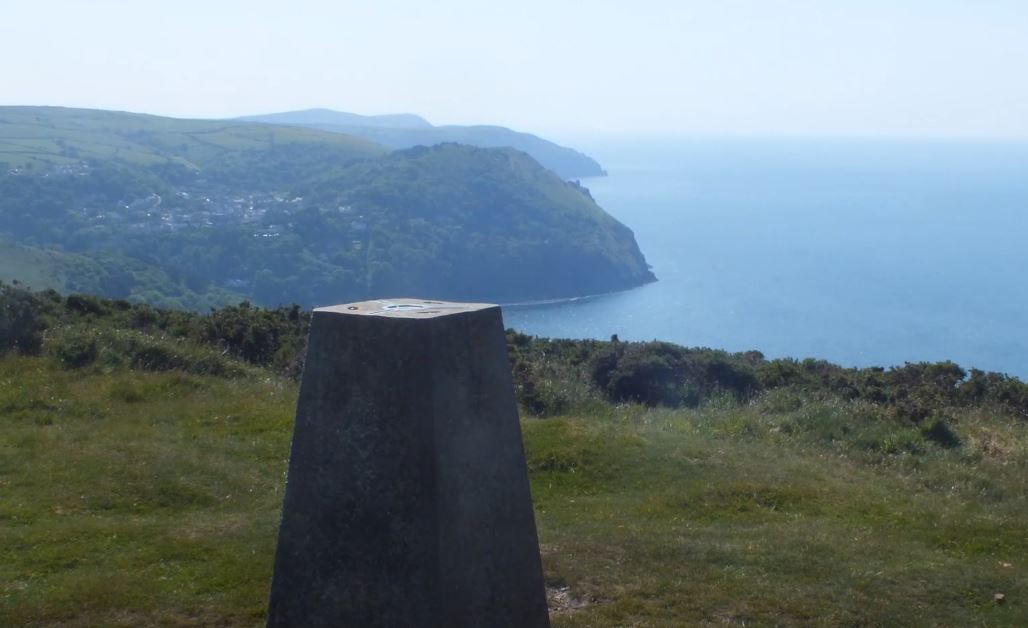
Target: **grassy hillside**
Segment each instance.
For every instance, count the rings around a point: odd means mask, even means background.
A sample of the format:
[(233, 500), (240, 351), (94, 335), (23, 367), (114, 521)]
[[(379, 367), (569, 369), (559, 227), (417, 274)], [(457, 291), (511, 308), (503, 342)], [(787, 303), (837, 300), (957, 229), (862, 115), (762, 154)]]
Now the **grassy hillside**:
[(320, 109), (246, 117), (241, 120), (275, 124), (288, 124), (360, 137), (396, 149), (410, 148), (416, 146), (430, 146), (442, 143), (457, 143), (486, 148), (512, 148), (527, 153), (542, 165), (567, 180), (606, 174), (598, 162), (583, 153), (528, 133), (514, 131), (504, 127), (488, 125), (463, 126), (459, 125), (433, 126), (422, 118), (409, 114), (378, 116), (366, 116)]
[(78, 163), (83, 160), (110, 160), (139, 165), (177, 164), (193, 169), (202, 169), (231, 154), (287, 146), (326, 146), (347, 153), (356, 159), (381, 155), (386, 149), (370, 141), (341, 134), (328, 134), (303, 127), (266, 125), (233, 121), (185, 120), (133, 113), (54, 107), (0, 107), (0, 165), (6, 163), (8, 168), (40, 168)]
[(10, 283), (14, 281), (19, 281), (36, 290), (53, 289), (60, 291), (78, 291), (68, 286), (60, 261), (50, 252), (13, 244), (0, 239), (0, 282)]
[(335, 126), (390, 128), (433, 128), (433, 125), (423, 118), (414, 114), (363, 115), (321, 108), (311, 109), (241, 117), (240, 120), (263, 123), (278, 124), (300, 125), (316, 128), (320, 125)]
[[(970, 412), (957, 425), (969, 443), (956, 453), (937, 449), (902, 456), (868, 452), (857, 436), (829, 439), (824, 430), (860, 421), (860, 408), (834, 403), (810, 404), (787, 412), (773, 398), (748, 407), (711, 405), (694, 411), (647, 410), (631, 406), (524, 422), (523, 428), (555, 626), (754, 624), (1019, 626), (1028, 621), (1027, 440), (1024, 425)], [(0, 622), (4, 625), (261, 625), (269, 585), (295, 392), (293, 383), (269, 377), (219, 378), (170, 373), (63, 371), (44, 358), (0, 358), (0, 481), (6, 498), (0, 503)], [(994, 593), (1006, 594), (1007, 604), (995, 604)]]
[[(311, 199), (328, 201), (334, 190), (347, 189), (346, 204), (361, 208), (368, 225), (367, 256), (370, 279), (380, 296), (403, 294), (427, 294), (450, 299), (484, 299), (504, 302), (594, 294), (633, 287), (654, 279), (631, 231), (597, 206), (586, 189), (564, 181), (524, 153), (510, 149), (483, 149), (453, 143), (398, 151), (378, 160), (361, 162), (312, 186)], [(317, 237), (331, 233), (322, 227)]]
[[(612, 343), (543, 342), (514, 334), (510, 340), (553, 624), (558, 627), (709, 625), (875, 625), (1024, 626), (1028, 613), (1028, 420), (1001, 400), (935, 399), (931, 412), (946, 418), (946, 439), (914, 419), (896, 396), (877, 402), (845, 394), (829, 381), (762, 388), (744, 397), (712, 385), (757, 357), (698, 350), (681, 354), (634, 342), (620, 355), (606, 391), (595, 381)], [(203, 317), (81, 297), (42, 295), (34, 310), (47, 329), (37, 357), (7, 351), (0, 363), (0, 625), (242, 625), (263, 624), (296, 390), (295, 381), (251, 364), (277, 364), (260, 338), (292, 346), (308, 318), (301, 312), (235, 308)], [(663, 403), (611, 403), (611, 398), (639, 368), (658, 386), (661, 360), (678, 368), (679, 388), (698, 391), (696, 399), (665, 397)], [(0, 310), (0, 328), (20, 312), (31, 297), (8, 288)], [(924, 378), (907, 392), (927, 402), (932, 383)]]
[[(525, 154), (510, 150), (450, 145), (390, 152), (382, 146), (342, 134), (305, 128), (240, 122), (181, 120), (129, 113), (38, 107), (0, 107), (0, 238), (25, 247), (66, 251), (80, 256), (84, 277), (95, 261), (122, 259), (133, 278), (149, 267), (167, 276), (122, 286), (63, 284), (66, 289), (96, 292), (120, 298), (144, 295), (155, 304), (192, 307), (223, 303), (222, 295), (238, 295), (268, 306), (294, 302), (309, 306), (402, 294), (441, 298), (510, 301), (589, 295), (637, 286), (654, 279), (630, 230), (605, 213), (579, 184), (564, 182)], [(5, 272), (5, 277), (45, 287), (44, 271), (21, 264), (24, 277)]]
[(200, 310), (237, 303), (243, 299), (241, 295), (225, 289), (216, 289), (198, 293), (172, 278), (161, 269), (136, 259), (113, 254), (95, 253), (74, 253), (52, 248), (23, 246), (0, 239), (0, 282), (17, 282), (37, 290), (51, 289), (61, 292), (103, 294), (139, 303), (148, 303), (158, 307)]

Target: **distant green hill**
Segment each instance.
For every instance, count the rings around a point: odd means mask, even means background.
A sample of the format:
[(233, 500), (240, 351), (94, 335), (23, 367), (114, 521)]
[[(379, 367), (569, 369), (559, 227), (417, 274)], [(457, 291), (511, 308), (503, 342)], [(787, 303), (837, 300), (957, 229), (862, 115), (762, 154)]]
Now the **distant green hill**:
[(382, 128), (433, 129), (433, 125), (420, 116), (413, 114), (362, 115), (320, 108), (243, 117), (239, 120), (255, 122), (288, 125), (301, 125), (315, 127), (319, 125), (355, 127)]
[(374, 157), (387, 151), (382, 146), (356, 137), (326, 133), (295, 126), (273, 126), (236, 121), (184, 120), (134, 113), (53, 107), (0, 107), (0, 164), (10, 168), (31, 168), (75, 164), (87, 160), (109, 160), (145, 166), (172, 163), (195, 169), (207, 167), (230, 155), (249, 152), (293, 147), (330, 149), (354, 159)]
[(236, 303), (243, 299), (242, 295), (223, 288), (216, 288), (200, 293), (193, 291), (156, 266), (128, 256), (94, 252), (74, 253), (52, 248), (22, 246), (0, 240), (0, 282), (17, 282), (36, 289), (52, 289), (61, 292), (100, 294), (161, 307), (200, 310)]
[(597, 206), (585, 189), (564, 181), (523, 153), (512, 149), (482, 149), (453, 143), (398, 151), (378, 160), (358, 163), (333, 178), (319, 181), (311, 198), (328, 202), (336, 189), (347, 189), (346, 203), (360, 208), (369, 225), (368, 251), (371, 280), (388, 293), (414, 293), (427, 288), (430, 293), (465, 299), (482, 298), (504, 301), (567, 297), (628, 288), (653, 279), (631, 231)]
[(487, 148), (513, 148), (529, 154), (542, 165), (568, 180), (606, 174), (598, 162), (587, 155), (528, 133), (518, 132), (504, 127), (484, 125), (464, 126), (455, 125), (433, 126), (421, 117), (411, 114), (403, 114), (380, 116), (366, 116), (323, 109), (314, 109), (240, 118), (247, 121), (295, 125), (361, 137), (395, 149), (407, 148), (420, 145), (429, 146), (441, 143), (458, 143)]
[[(393, 152), (362, 139), (314, 129), (246, 123), (179, 120), (136, 114), (55, 108), (0, 107), (0, 202), (0, 237), (25, 248), (17, 267), (25, 276), (5, 271), (5, 278), (169, 305), (203, 308), (238, 297), (269, 305), (296, 302), (307, 306), (365, 298), (404, 295), (513, 301), (579, 296), (629, 288), (654, 280), (630, 230), (600, 209), (584, 187), (564, 181), (523, 152), (452, 144)], [(83, 284), (39, 277), (116, 277)], [(34, 269), (28, 259), (60, 271)]]

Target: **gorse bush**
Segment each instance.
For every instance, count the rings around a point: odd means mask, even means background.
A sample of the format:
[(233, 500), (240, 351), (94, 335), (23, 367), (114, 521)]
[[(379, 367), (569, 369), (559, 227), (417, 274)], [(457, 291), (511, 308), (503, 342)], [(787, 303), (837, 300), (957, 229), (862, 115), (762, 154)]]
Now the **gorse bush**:
[[(946, 419), (952, 409), (975, 407), (1028, 419), (1028, 385), (1011, 376), (974, 370), (968, 372), (951, 362), (911, 363), (891, 368), (844, 368), (822, 360), (766, 359), (757, 351), (734, 353), (704, 348), (687, 348), (668, 343), (543, 339), (509, 331), (506, 336), (517, 400), (528, 413), (539, 416), (591, 410), (604, 403), (634, 403), (652, 407), (693, 408), (714, 402), (743, 404), (760, 398), (776, 403), (803, 405), (809, 399), (832, 398), (869, 404), (883, 420), (906, 422), (915, 432), (945, 447), (958, 442), (945, 431)], [(238, 373), (243, 361), (296, 379), (301, 373), (311, 313), (295, 305), (273, 309), (255, 307), (247, 302), (201, 314), (82, 295), (64, 297), (52, 291), (36, 292), (0, 283), (0, 352), (38, 353), (43, 347), (67, 369), (91, 365), (148, 370), (168, 370), (227, 375)]]
[(232, 306), (213, 311), (202, 319), (199, 339), (204, 343), (222, 347), (227, 353), (245, 361), (262, 366), (268, 366), (291, 375), (298, 375), (302, 365), (302, 351), (305, 345), (310, 313), (302, 310), (296, 305), (276, 310), (252, 307), (247, 301), (237, 306)]
[(640, 402), (650, 406), (658, 405), (695, 407), (705, 399), (726, 393), (740, 400), (747, 399), (759, 390), (753, 362), (763, 358), (758, 353), (731, 355), (725, 352), (706, 349), (688, 349), (664, 342), (635, 343), (613, 342), (591, 360), (592, 379), (612, 400)]
[(52, 336), (48, 348), (50, 354), (57, 358), (62, 365), (67, 368), (79, 368), (84, 367), (95, 362), (99, 353), (97, 338), (97, 332), (84, 327), (76, 327), (57, 330)]
[(81, 326), (69, 326), (51, 331), (44, 343), (44, 349), (66, 368), (81, 368), (92, 365), (110, 369), (124, 368), (148, 371), (179, 371), (201, 375), (231, 377), (243, 375), (247, 371), (241, 363), (225, 356), (210, 348), (163, 337), (153, 336), (133, 330), (105, 329), (94, 329)]
[(46, 326), (41, 309), (38, 305), (38, 297), (33, 293), (0, 283), (0, 355), (10, 350), (28, 354), (38, 353), (42, 340), (42, 332)]
[[(177, 342), (184, 348), (174, 350), (181, 352), (190, 345), (207, 347), (212, 353), (227, 359), (233, 358), (288, 374), (298, 375), (311, 314), (296, 306), (275, 309), (253, 308), (246, 302), (205, 314), (156, 308), (148, 305), (84, 295), (71, 295), (65, 298), (53, 291), (35, 292), (0, 283), (0, 353), (12, 351), (28, 354), (38, 353), (42, 349), (44, 333), (52, 336), (49, 353), (70, 367), (92, 363), (97, 357), (94, 352), (98, 338), (114, 338), (101, 332), (137, 332), (151, 340), (135, 340), (132, 349), (142, 351), (137, 345), (148, 343), (151, 348), (133, 359), (142, 366), (175, 362), (165, 356)], [(117, 352), (117, 348), (129, 348), (125, 340), (108, 345), (107, 353)], [(154, 349), (159, 345), (166, 347), (162, 350)]]

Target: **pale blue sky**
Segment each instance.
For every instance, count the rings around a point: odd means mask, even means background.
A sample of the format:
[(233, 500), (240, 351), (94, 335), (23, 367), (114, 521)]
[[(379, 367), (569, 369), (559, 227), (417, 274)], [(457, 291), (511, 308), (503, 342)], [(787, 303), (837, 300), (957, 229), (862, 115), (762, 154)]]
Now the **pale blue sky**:
[(499, 123), (531, 131), (566, 135), (599, 132), (617, 133), (790, 134), (1028, 137), (1028, 0), (834, 0), (586, 1), (376, 0), (351, 1), (179, 0), (0, 0), (0, 104), (45, 104), (119, 109), (191, 117), (220, 117), (310, 107), (327, 107), (361, 113), (417, 112), (437, 123)]

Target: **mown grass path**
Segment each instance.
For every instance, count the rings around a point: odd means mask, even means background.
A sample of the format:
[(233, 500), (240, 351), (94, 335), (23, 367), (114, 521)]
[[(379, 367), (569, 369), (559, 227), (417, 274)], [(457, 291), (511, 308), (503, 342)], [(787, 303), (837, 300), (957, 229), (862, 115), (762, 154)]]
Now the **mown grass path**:
[[(603, 406), (580, 416), (525, 420), (523, 426), (555, 626), (803, 625), (875, 625), (1028, 626), (1028, 424), (968, 411), (952, 419), (962, 446), (948, 449), (929, 443), (915, 446), (901, 426), (883, 427), (868, 419), (864, 407), (827, 400), (783, 400), (779, 395), (745, 406), (710, 404), (694, 412)], [(61, 370), (45, 358), (0, 357), (0, 625), (134, 626), (147, 625), (263, 625), (296, 387), (283, 379), (250, 375), (229, 379), (181, 374)]]

